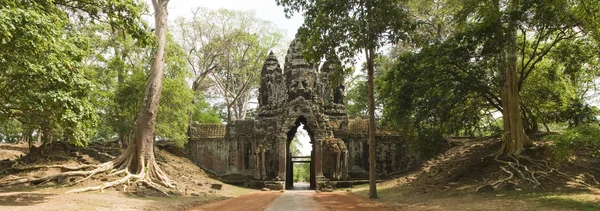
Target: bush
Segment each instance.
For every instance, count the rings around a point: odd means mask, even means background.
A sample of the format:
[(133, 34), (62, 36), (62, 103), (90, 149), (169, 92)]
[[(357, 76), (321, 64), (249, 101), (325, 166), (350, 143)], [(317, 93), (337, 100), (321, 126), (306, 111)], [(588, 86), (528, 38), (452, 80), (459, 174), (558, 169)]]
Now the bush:
[(441, 148), (441, 144), (444, 140), (443, 135), (437, 130), (433, 128), (429, 127), (420, 127), (404, 130), (401, 132), (403, 135), (407, 145), (407, 153), (416, 157), (420, 159), (428, 159), (433, 157), (439, 154)]
[(555, 158), (558, 163), (565, 163), (575, 150), (583, 150), (587, 152), (596, 157), (600, 156), (600, 127), (596, 124), (583, 124), (574, 127), (568, 128), (564, 133), (556, 135), (551, 135), (546, 137), (545, 140), (550, 140), (554, 142), (555, 148)]

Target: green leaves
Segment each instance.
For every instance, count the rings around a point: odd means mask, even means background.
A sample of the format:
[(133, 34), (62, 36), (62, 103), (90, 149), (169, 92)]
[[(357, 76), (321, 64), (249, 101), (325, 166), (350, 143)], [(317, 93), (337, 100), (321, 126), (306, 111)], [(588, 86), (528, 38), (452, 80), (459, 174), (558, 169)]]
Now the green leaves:
[[(248, 12), (223, 9), (215, 10), (204, 8), (197, 8), (192, 19), (182, 18), (177, 19), (174, 30), (178, 41), (187, 53), (187, 60), (194, 74), (193, 90), (197, 92), (207, 89), (215, 90), (224, 103), (228, 121), (235, 119), (245, 119), (247, 111), (248, 102), (253, 96), (252, 91), (258, 87), (261, 67), (270, 51), (280, 53), (283, 39), (283, 31), (270, 22), (260, 19), (255, 12)], [(206, 78), (211, 81), (203, 80)]]
[(277, 4), (284, 7), (285, 14), (289, 16), (301, 12), (305, 19), (304, 23), (298, 31), (298, 38), (300, 42), (305, 43), (305, 57), (313, 61), (319, 61), (324, 55), (335, 53), (344, 61), (352, 61), (355, 55), (368, 48), (376, 48), (388, 43), (395, 43), (409, 39), (408, 33), (416, 26), (409, 17), (407, 7), (407, 1), (389, 0), (355, 1), (333, 0), (324, 1), (314, 0), (276, 0)]
[(584, 124), (568, 129), (562, 134), (558, 135), (551, 135), (546, 137), (545, 140), (549, 141), (553, 141), (555, 147), (555, 151), (554, 155), (558, 163), (563, 163), (567, 161), (574, 150), (583, 150), (587, 152), (596, 157), (600, 156), (600, 127), (596, 124)]
[(89, 70), (84, 61), (91, 52), (90, 38), (87, 37), (81, 26), (87, 24), (91, 25), (95, 23), (120, 22), (112, 28), (123, 30), (143, 41), (148, 37), (140, 16), (142, 10), (136, 2), (129, 0), (115, 0), (93, 1), (87, 0), (65, 1), (12, 1), (0, 0), (0, 66), (4, 68), (0, 76), (0, 115), (8, 117), (5, 121), (17, 120), (30, 130), (22, 132), (30, 132), (34, 129), (42, 128), (44, 143), (49, 143), (56, 137), (64, 137), (74, 144), (82, 146), (88, 142), (94, 130), (97, 120), (93, 96), (94, 90), (99, 91), (95, 83), (86, 78), (85, 73)]

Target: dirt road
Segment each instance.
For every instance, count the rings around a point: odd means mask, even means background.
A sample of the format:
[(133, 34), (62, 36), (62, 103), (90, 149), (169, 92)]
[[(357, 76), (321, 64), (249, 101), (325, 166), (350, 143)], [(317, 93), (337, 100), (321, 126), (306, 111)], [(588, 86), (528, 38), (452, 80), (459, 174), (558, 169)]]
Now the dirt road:
[(283, 193), (273, 191), (249, 194), (235, 198), (206, 205), (190, 209), (190, 211), (207, 211), (211, 210), (228, 211), (281, 211), (314, 211), (339, 210), (362, 211), (391, 210), (393, 209), (369, 202), (361, 198), (350, 193), (339, 192), (331, 193), (317, 193), (312, 190), (288, 190)]

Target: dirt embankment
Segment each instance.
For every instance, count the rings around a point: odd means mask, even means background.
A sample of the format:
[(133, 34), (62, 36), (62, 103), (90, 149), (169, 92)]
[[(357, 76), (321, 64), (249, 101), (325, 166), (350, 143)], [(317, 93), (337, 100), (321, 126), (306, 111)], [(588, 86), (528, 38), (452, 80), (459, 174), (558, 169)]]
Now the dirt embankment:
[[(539, 181), (540, 186), (524, 179), (516, 172), (512, 178), (494, 186), (490, 190), (477, 192), (478, 188), (511, 176), (499, 167), (508, 168), (505, 163), (496, 161), (494, 155), (500, 147), (500, 140), (495, 139), (481, 140), (464, 139), (453, 141), (446, 146), (446, 150), (438, 156), (424, 163), (422, 167), (399, 176), (395, 179), (378, 184), (378, 194), (380, 199), (375, 200), (392, 206), (398, 210), (600, 210), (600, 184), (595, 182), (596, 178), (600, 178), (600, 159), (582, 152), (575, 152), (568, 163), (560, 165), (554, 163), (551, 144), (544, 142), (537, 141), (536, 146), (525, 151), (523, 155), (537, 163), (533, 163), (525, 159), (519, 159), (519, 165), (524, 166), (535, 172), (534, 177)], [(368, 186), (362, 186), (353, 189), (353, 193), (368, 198)], [(513, 159), (500, 157), (500, 160)], [(526, 172), (521, 166), (520, 171)]]
[[(171, 191), (171, 196), (165, 197), (153, 190), (132, 184), (128, 186), (123, 185), (112, 188), (106, 189), (104, 193), (96, 192), (91, 192), (76, 194), (64, 194), (71, 189), (100, 185), (120, 178), (119, 176), (109, 176), (105, 174), (94, 175), (91, 179), (74, 185), (69, 184), (76, 178), (66, 178), (70, 181), (50, 181), (39, 184), (27, 184), (4, 187), (0, 187), (0, 210), (181, 210), (232, 197), (248, 192), (255, 191), (223, 184), (219, 181), (212, 179), (197, 166), (188, 159), (157, 148), (157, 161), (166, 174), (177, 184), (177, 190)], [(34, 168), (27, 170), (23, 169), (37, 166), (58, 165), (73, 167), (85, 164), (98, 164), (109, 161), (120, 154), (122, 150), (115, 143), (95, 143), (86, 148), (79, 148), (65, 143), (55, 143), (42, 153), (33, 149), (33, 153), (25, 154), (29, 151), (26, 144), (0, 144), (0, 155), (4, 156), (0, 164), (0, 181), (12, 180), (31, 177), (38, 178), (66, 171), (59, 168)], [(214, 184), (222, 184), (221, 191), (210, 188)]]

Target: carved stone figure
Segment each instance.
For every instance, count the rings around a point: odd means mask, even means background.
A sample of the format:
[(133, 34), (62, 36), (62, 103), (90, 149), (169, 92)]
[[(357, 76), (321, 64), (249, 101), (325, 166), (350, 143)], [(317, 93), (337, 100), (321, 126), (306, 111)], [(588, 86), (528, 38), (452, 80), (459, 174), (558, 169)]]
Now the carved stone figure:
[(333, 138), (326, 138), (324, 146), (326, 152), (330, 155), (334, 156), (335, 161), (335, 165), (333, 173), (333, 178), (339, 180), (344, 180), (347, 178), (348, 170), (348, 150), (345, 143), (341, 139)]
[(334, 96), (333, 103), (338, 104), (346, 104), (344, 103), (345, 93), (345, 86), (342, 84), (341, 84), (337, 86), (334, 92)]
[[(329, 56), (319, 71), (313, 63), (306, 61), (302, 54), (302, 44), (295, 39), (289, 46), (282, 69), (276, 55), (270, 52), (261, 69), (261, 79), (258, 97), (258, 107), (254, 120), (240, 120), (226, 124), (196, 126), (190, 129), (190, 142), (189, 146), (194, 162), (213, 172), (223, 179), (229, 175), (238, 182), (240, 177), (250, 180), (268, 181), (280, 184), (284, 179), (287, 184), (291, 179), (292, 159), (289, 155), (289, 143), (297, 126), (301, 123), (309, 130), (312, 147), (311, 161), (311, 187), (321, 186), (329, 180), (362, 179), (368, 163), (363, 144), (368, 132), (360, 121), (351, 121), (358, 124), (351, 124), (344, 104), (345, 88), (343, 82), (336, 78), (342, 70), (341, 62), (334, 56)], [(380, 159), (389, 159), (379, 172), (384, 171), (388, 173), (402, 168), (403, 162), (397, 152), (400, 147), (396, 147), (400, 142), (398, 137), (392, 137), (388, 143), (391, 147), (380, 144), (384, 150), (377, 153), (388, 153), (377, 158)], [(323, 175), (324, 170), (328, 178)]]

